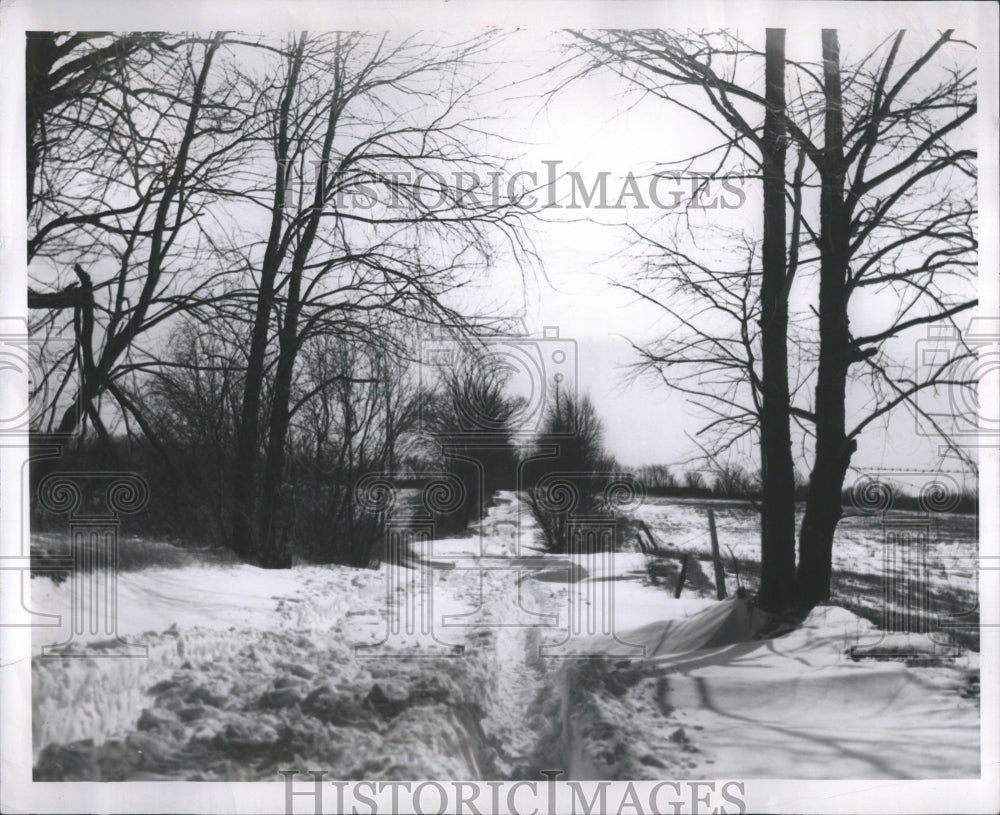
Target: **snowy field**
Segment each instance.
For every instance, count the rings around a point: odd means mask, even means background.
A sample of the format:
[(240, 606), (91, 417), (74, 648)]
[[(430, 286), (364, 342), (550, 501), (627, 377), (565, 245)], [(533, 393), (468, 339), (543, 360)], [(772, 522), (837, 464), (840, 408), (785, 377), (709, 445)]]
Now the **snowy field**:
[[(893, 511), (880, 516), (846, 512), (837, 528), (833, 553), (833, 590), (835, 602), (882, 626), (884, 611), (899, 614), (904, 605), (933, 629), (946, 628), (961, 642), (978, 650), (978, 543), (977, 516), (966, 514)], [(754, 508), (746, 502), (652, 497), (637, 512), (661, 544), (698, 556), (705, 574), (712, 576), (707, 510), (713, 508), (721, 552), (726, 564), (727, 589), (734, 593), (738, 582), (732, 558), (737, 558), (742, 583), (755, 589), (759, 573), (759, 522)], [(918, 586), (922, 596), (912, 596)]]
[[(96, 635), (74, 634), (69, 651), (86, 642), (90, 656), (41, 655), (41, 648), (68, 641), (72, 580), (32, 579), (32, 607), (62, 614), (62, 628), (34, 629), (33, 744), (36, 780), (276, 780), (279, 769), (325, 768), (336, 778), (384, 780), (431, 778), (495, 779), (540, 778), (540, 769), (563, 768), (566, 778), (968, 778), (980, 776), (978, 653), (942, 646), (926, 635), (884, 634), (856, 611), (880, 608), (883, 529), (869, 518), (846, 518), (837, 543), (838, 593), (851, 602), (820, 607), (792, 632), (735, 597), (735, 570), (727, 569), (731, 600), (715, 601), (705, 516), (707, 502), (653, 499), (638, 511), (660, 543), (699, 555), (680, 599), (673, 599), (678, 561), (666, 559), (654, 570), (639, 551), (584, 559), (538, 555), (533, 524), (518, 499), (507, 493), (472, 535), (432, 542), (417, 567), (384, 566), (379, 570), (303, 565), (282, 572), (178, 558), (176, 563), (120, 572), (117, 585), (118, 634), (146, 656), (109, 658), (118, 646)], [(974, 518), (941, 521), (925, 547), (933, 595), (960, 604), (975, 596), (974, 572), (951, 561), (975, 552)], [(741, 583), (752, 585), (758, 535), (748, 507), (714, 502), (721, 545), (740, 561)], [(852, 658), (852, 649), (893, 655), (900, 658)]]

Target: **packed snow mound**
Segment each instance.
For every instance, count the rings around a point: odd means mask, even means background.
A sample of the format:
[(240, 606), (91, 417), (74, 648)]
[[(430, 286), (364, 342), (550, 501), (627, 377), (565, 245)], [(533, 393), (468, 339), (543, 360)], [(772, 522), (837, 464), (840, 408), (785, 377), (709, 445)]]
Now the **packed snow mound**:
[[(609, 660), (590, 660), (568, 666), (562, 677), (565, 708), (553, 740), (553, 750), (563, 756), (569, 777), (658, 779), (667, 771), (714, 777), (821, 779), (826, 778), (972, 778), (981, 775), (977, 655), (933, 657), (937, 645), (931, 640), (884, 633), (843, 607), (818, 607), (793, 631), (777, 638), (759, 638), (764, 616), (742, 601), (716, 602), (686, 618), (659, 621), (621, 634), (621, 639), (646, 645), (647, 657), (608, 665)], [(851, 647), (875, 645), (899, 659), (852, 659)]]
[(633, 655), (635, 645), (642, 645), (646, 658), (675, 654), (751, 641), (757, 639), (768, 616), (746, 600), (735, 598), (731, 600), (711, 603), (703, 610), (685, 618), (660, 620), (620, 634), (621, 643), (611, 643), (606, 652), (610, 655)]
[[(265, 629), (278, 624), (302, 629), (327, 626), (366, 605), (358, 603), (358, 597), (373, 596), (366, 606), (375, 612), (379, 607), (377, 599), (382, 577), (374, 570), (342, 569), (334, 586), (329, 586), (330, 570), (322, 566), (302, 566), (287, 570), (269, 570), (247, 565), (192, 565), (179, 568), (158, 568), (118, 574), (116, 582), (117, 630), (124, 637), (152, 632), (161, 632), (173, 626), (182, 630), (193, 628), (228, 630), (234, 626), (251, 629)], [(72, 599), (71, 583), (54, 584), (49, 578), (33, 579), (31, 586), (31, 606), (60, 616), (62, 626), (32, 628), (32, 641), (36, 648), (55, 645), (68, 638)], [(84, 632), (75, 634), (75, 642), (85, 642), (107, 636)]]

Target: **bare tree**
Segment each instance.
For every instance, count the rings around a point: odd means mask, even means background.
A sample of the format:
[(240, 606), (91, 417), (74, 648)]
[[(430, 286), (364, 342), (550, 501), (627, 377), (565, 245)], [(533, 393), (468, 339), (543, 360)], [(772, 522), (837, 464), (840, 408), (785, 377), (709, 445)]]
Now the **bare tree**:
[[(300, 371), (294, 384), (289, 437), (289, 471), (285, 480), (289, 499), (283, 507), (279, 526), (297, 537), (300, 550), (309, 557), (367, 567), (381, 556), (384, 539), (381, 520), (355, 504), (355, 486), (368, 473), (394, 471), (400, 438), (418, 428), (418, 390), (409, 363), (391, 348), (391, 342), (362, 344), (333, 335), (319, 335), (302, 348)], [(384, 330), (404, 336), (406, 327), (391, 324)]]
[(512, 437), (515, 429), (513, 423), (524, 406), (523, 398), (513, 396), (508, 390), (512, 372), (502, 359), (471, 338), (463, 343), (457, 343), (446, 364), (438, 367), (432, 389), (421, 395), (421, 439), (424, 457), (458, 478), (464, 489), (464, 496), (447, 518), (440, 519), (447, 526), (463, 528), (471, 521), (480, 520), (492, 503), (494, 494), (501, 489), (516, 489), (518, 452)]
[[(27, 211), (30, 215), (41, 200), (53, 200), (58, 193), (52, 182), (50, 160), (61, 148), (60, 142), (73, 135), (95, 132), (108, 121), (99, 116), (95, 122), (90, 116), (95, 112), (95, 101), (111, 94), (128, 63), (139, 59), (150, 60), (160, 40), (153, 35), (137, 34), (120, 37), (98, 32), (57, 32), (35, 31), (27, 33), (25, 54), (26, 80), (25, 92)], [(116, 119), (120, 110), (111, 115)]]
[[(686, 328), (687, 336), (644, 349), (644, 364), (664, 376), (668, 385), (710, 400), (716, 412), (710, 426), (761, 434), (764, 511), (784, 530), (795, 520), (787, 489), (778, 487), (790, 478), (783, 450), (777, 450), (780, 476), (773, 480), (775, 457), (763, 438), (771, 424), (795, 422), (812, 440), (811, 474), (795, 584), (787, 579), (787, 547), (766, 606), (811, 605), (829, 597), (833, 535), (840, 517), (840, 493), (860, 433), (898, 407), (907, 407), (951, 444), (946, 432), (921, 406), (916, 395), (932, 388), (975, 386), (955, 368), (972, 353), (965, 347), (930, 371), (900, 361), (902, 341), (913, 337), (913, 329), (935, 323), (953, 323), (957, 315), (975, 306), (975, 153), (962, 129), (977, 112), (972, 49), (945, 32), (928, 45), (912, 45), (900, 31), (849, 64), (842, 64), (836, 32), (823, 31), (821, 59), (811, 63), (789, 62), (779, 71), (778, 35), (769, 31), (763, 51), (731, 33), (684, 34), (664, 31), (573, 32), (575, 47), (586, 57), (580, 75), (598, 68), (615, 70), (638, 89), (698, 116), (719, 134), (719, 143), (677, 162), (682, 168), (713, 160), (715, 172), (732, 171), (764, 182), (764, 241), (759, 282), (735, 286), (731, 264), (693, 261), (680, 240), (642, 238), (664, 258), (663, 275), (681, 270), (678, 283), (707, 313), (685, 312), (638, 284), (632, 288), (663, 305)], [(784, 311), (797, 300), (795, 282), (819, 279), (817, 302), (786, 317)], [(847, 382), (869, 386), (869, 400), (848, 420)], [(883, 324), (856, 334), (850, 327), (852, 313), (869, 315), (878, 311)], [(779, 326), (786, 319), (796, 339), (786, 365), (782, 364)], [(788, 241), (767, 242), (769, 227), (783, 221)], [(777, 211), (776, 190), (781, 184), (788, 217)], [(786, 141), (794, 149), (792, 160), (776, 148)], [(748, 280), (757, 272), (752, 248), (747, 272)], [(689, 375), (671, 381), (671, 369), (686, 369)], [(782, 100), (781, 79), (793, 95)], [(709, 363), (708, 375), (693, 368)], [(784, 272), (774, 272), (782, 255)]]
[(36, 336), (72, 336), (73, 349), (52, 361), (46, 385), (53, 396), (43, 428), (65, 434), (76, 429), (81, 419), (106, 436), (101, 404), (106, 395), (151, 435), (151, 430), (135, 399), (134, 377), (156, 363), (156, 347), (166, 324), (180, 315), (201, 313), (216, 294), (217, 280), (228, 271), (213, 254), (209, 212), (226, 193), (224, 181), (239, 162), (245, 133), (234, 86), (215, 67), (227, 41), (221, 32), (207, 39), (145, 35), (57, 34), (29, 34), (27, 99), (29, 307), (38, 310), (32, 326)]
[[(266, 122), (266, 138), (262, 139), (246, 196), (266, 218), (262, 239), (251, 234), (233, 241), (255, 281), (246, 377), (233, 478), (233, 547), (244, 557), (269, 568), (290, 566), (289, 548), (277, 526), (291, 405), (291, 387), (300, 350), (310, 337), (324, 333), (378, 343), (373, 327), (381, 315), (396, 314), (411, 320), (460, 327), (467, 319), (452, 305), (454, 292), (490, 263), (502, 240), (519, 263), (528, 257), (520, 219), (526, 210), (516, 198), (490, 196), (489, 173), (500, 169), (500, 161), (477, 149), (483, 125), (470, 110), (474, 84), (467, 68), (481, 56), (489, 36), (451, 45), (353, 32), (312, 36), (304, 33), (274, 50), (278, 57), (262, 72), (245, 76), (258, 90), (255, 107)], [(265, 416), (259, 395), (273, 365), (273, 398)]]
[[(803, 132), (798, 141), (817, 169), (821, 183), (819, 223), (819, 344), (814, 405), (815, 454), (801, 533), (797, 582), (800, 601), (811, 603), (829, 598), (833, 536), (841, 514), (840, 491), (862, 430), (900, 405), (909, 406), (919, 419), (942, 431), (915, 398), (920, 391), (941, 386), (974, 387), (976, 383), (956, 372), (955, 364), (975, 353), (965, 347), (930, 371), (909, 373), (892, 359), (890, 341), (910, 329), (936, 323), (954, 323), (955, 316), (974, 307), (977, 266), (975, 149), (963, 145), (961, 127), (973, 119), (977, 108), (973, 61), (948, 62), (946, 56), (953, 32), (945, 31), (911, 61), (899, 59), (905, 33), (894, 35), (878, 56), (844, 68), (836, 30), (822, 31), (823, 148), (817, 148)], [(858, 335), (850, 330), (850, 305), (868, 293), (895, 301), (879, 327)], [(852, 367), (859, 365), (874, 384), (874, 405), (848, 425), (846, 390)], [(971, 51), (966, 43), (954, 43), (951, 52)]]
[(162, 354), (160, 363), (141, 380), (135, 403), (155, 436), (138, 433), (126, 425), (128, 437), (162, 442), (163, 447), (155, 461), (146, 461), (143, 473), (157, 494), (157, 506), (163, 513), (175, 515), (187, 535), (210, 539), (217, 544), (228, 544), (229, 476), (243, 375), (239, 351), (242, 340), (238, 323), (217, 319), (206, 323), (190, 320), (180, 323)]
[(491, 184), (504, 162), (485, 148), (488, 123), (474, 111), (475, 71), (492, 36), (444, 44), (412, 37), (345, 32), (280, 40), (221, 33), (208, 37), (42, 33), (28, 42), (29, 294), (36, 337), (73, 337), (72, 350), (50, 358), (43, 387), (51, 396), (43, 428), (67, 434), (84, 422), (108, 437), (107, 418), (123, 419), (163, 449), (143, 400), (143, 380), (152, 376), (185, 388), (181, 374), (202, 365), (162, 351), (171, 331), (200, 320), (224, 323), (245, 340), (242, 357), (228, 361), (241, 370), (229, 496), (230, 541), (241, 557), (268, 566), (288, 566), (291, 558), (281, 529), (286, 455), (292, 423), (304, 403), (296, 382), (302, 349), (325, 337), (378, 350), (382, 376), (392, 377), (388, 361), (412, 351), (384, 327), (393, 319), (463, 329), (477, 323), (457, 307), (456, 293), (502, 254), (525, 266), (533, 257), (520, 219), (529, 211), (517, 194), (504, 194)]
[[(552, 397), (547, 403), (540, 430), (535, 441), (540, 455), (529, 452), (522, 466), (523, 477), (526, 484), (528, 505), (542, 532), (544, 545), (549, 551), (562, 553), (590, 545), (582, 538), (574, 542), (572, 532), (574, 521), (584, 518), (591, 522), (602, 517), (609, 519), (614, 516), (605, 490), (616, 474), (617, 464), (604, 445), (604, 426), (589, 395), (560, 391), (557, 382), (553, 387)], [(617, 531), (612, 546), (620, 544), (620, 535)]]
[[(695, 392), (709, 394), (715, 418), (706, 430), (734, 421), (739, 431), (722, 445), (729, 446), (749, 432), (758, 435), (762, 480), (769, 499), (761, 505), (761, 545), (762, 577), (759, 601), (767, 609), (781, 606), (795, 573), (794, 467), (792, 463), (787, 339), (788, 329), (788, 276), (786, 238), (786, 126), (784, 30), (767, 29), (763, 56), (765, 78), (762, 127), (726, 93), (710, 63), (701, 61), (710, 45), (706, 37), (686, 42), (663, 32), (607, 32), (595, 35), (574, 31), (575, 39), (594, 64), (607, 65), (636, 82), (652, 82), (652, 93), (677, 104), (670, 87), (693, 85), (704, 90), (711, 105), (711, 114), (698, 113), (724, 135), (723, 143), (703, 155), (717, 154), (720, 169), (733, 152), (752, 167), (763, 186), (763, 227), (758, 272), (753, 245), (747, 246), (748, 263), (743, 271), (715, 269), (680, 251), (677, 240), (669, 246), (658, 244), (677, 276), (677, 289), (703, 302), (690, 318), (680, 319), (690, 336), (670, 350), (639, 349), (645, 365), (665, 376), (665, 366), (697, 364)], [(719, 336), (715, 327), (700, 320), (699, 310), (704, 305), (734, 324), (732, 334)], [(704, 388), (706, 377), (722, 387)], [(690, 393), (687, 377), (677, 388)], [(667, 307), (674, 317), (681, 317), (673, 306)], [(691, 166), (694, 158), (676, 163)], [(749, 395), (750, 406), (740, 400)], [(738, 393), (749, 385), (747, 394)]]

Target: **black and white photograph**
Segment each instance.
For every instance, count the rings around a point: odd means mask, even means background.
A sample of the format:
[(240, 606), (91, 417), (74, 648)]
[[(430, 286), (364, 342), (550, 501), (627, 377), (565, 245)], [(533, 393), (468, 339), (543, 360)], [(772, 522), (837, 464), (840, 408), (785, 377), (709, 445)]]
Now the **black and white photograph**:
[(438, 2), (138, 3), (5, 0), (0, 5), (0, 395), (0, 807), (4, 813), (499, 813), (996, 812), (1000, 804), (1000, 245), (998, 241), (998, 5), (973, 2)]

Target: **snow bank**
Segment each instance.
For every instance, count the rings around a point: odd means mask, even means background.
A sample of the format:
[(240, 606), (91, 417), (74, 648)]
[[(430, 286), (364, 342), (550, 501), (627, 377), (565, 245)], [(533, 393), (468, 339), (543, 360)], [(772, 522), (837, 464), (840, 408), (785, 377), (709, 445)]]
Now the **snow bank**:
[[(691, 616), (677, 619), (662, 619), (633, 630), (623, 632), (620, 637), (630, 644), (643, 646), (646, 659), (670, 655), (679, 655), (692, 651), (751, 641), (756, 638), (767, 619), (766, 615), (744, 600), (734, 599), (720, 602), (704, 601), (704, 608)], [(607, 648), (608, 655), (631, 655), (631, 649), (624, 645), (612, 645)]]
[[(324, 767), (333, 777), (394, 779), (507, 777), (523, 768), (534, 742), (525, 738), (522, 716), (536, 693), (537, 669), (527, 665), (525, 640), (530, 630), (498, 627), (505, 614), (507, 583), (499, 570), (455, 569), (434, 574), (434, 608), (437, 613), (460, 615), (479, 610), (482, 624), (438, 632), (463, 646), (462, 656), (412, 657), (412, 650), (429, 644), (426, 634), (401, 632), (389, 653), (358, 654), (355, 646), (375, 645), (385, 638), (390, 609), (397, 614), (406, 594), (387, 594), (386, 571), (312, 566), (283, 571), (205, 566), (122, 574), (119, 585), (119, 635), (149, 650), (146, 658), (101, 658), (104, 646), (95, 635), (74, 637), (74, 646), (90, 641), (91, 657), (36, 656), (33, 662), (33, 745), (36, 780), (274, 780), (278, 769)], [(69, 622), (70, 583), (34, 580), (33, 606), (59, 610)], [(66, 627), (36, 630), (34, 648), (61, 642), (69, 636)]]
[(778, 639), (758, 639), (761, 618), (740, 601), (714, 603), (687, 619), (663, 621), (621, 634), (624, 640), (647, 644), (647, 658), (608, 667), (607, 661), (593, 660), (567, 667), (562, 676), (564, 704), (557, 748), (566, 759), (571, 778), (660, 778), (667, 771), (708, 777), (775, 778), (963, 778), (980, 777), (978, 697), (978, 665), (975, 656), (932, 667), (910, 667), (901, 661), (852, 660), (848, 649), (860, 638), (879, 639), (870, 623), (839, 607), (817, 607), (800, 628)]

